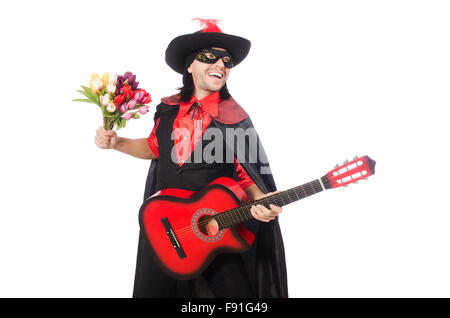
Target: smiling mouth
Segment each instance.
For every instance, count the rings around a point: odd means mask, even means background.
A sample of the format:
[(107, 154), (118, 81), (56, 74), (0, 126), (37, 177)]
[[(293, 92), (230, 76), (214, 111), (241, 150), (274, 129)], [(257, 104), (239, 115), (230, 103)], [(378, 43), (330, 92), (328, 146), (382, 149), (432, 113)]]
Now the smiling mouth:
[(223, 78), (223, 74), (216, 72), (211, 72), (207, 74), (210, 76), (213, 77), (220, 79), (221, 79)]

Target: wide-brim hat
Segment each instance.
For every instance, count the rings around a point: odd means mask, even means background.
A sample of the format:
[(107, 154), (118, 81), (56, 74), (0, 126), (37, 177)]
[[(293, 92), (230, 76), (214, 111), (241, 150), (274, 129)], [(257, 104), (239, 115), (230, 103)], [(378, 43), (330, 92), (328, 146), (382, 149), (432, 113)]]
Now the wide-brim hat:
[(166, 50), (165, 57), (167, 64), (175, 71), (182, 74), (186, 68), (185, 64), (185, 60), (188, 55), (205, 48), (216, 47), (226, 49), (231, 55), (233, 61), (233, 65), (235, 66), (242, 62), (248, 54), (250, 49), (251, 43), (249, 40), (239, 36), (223, 33), (217, 25), (218, 20), (193, 19), (200, 21), (204, 27), (199, 31), (189, 34), (182, 35), (177, 37), (170, 42)]

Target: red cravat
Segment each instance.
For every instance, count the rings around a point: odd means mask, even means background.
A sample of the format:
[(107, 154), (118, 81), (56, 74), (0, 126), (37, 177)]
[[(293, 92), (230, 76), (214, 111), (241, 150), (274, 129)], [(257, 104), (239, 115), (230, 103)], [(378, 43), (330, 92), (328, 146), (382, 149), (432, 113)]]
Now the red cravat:
[[(178, 165), (182, 166), (183, 164), (190, 155), (200, 139), (202, 135), (211, 123), (213, 117), (218, 117), (218, 105), (220, 101), (219, 92), (215, 92), (198, 101), (194, 95), (188, 103), (181, 102), (178, 114), (174, 121), (173, 127), (174, 133), (174, 143)], [(234, 158), (234, 162), (240, 186), (244, 189), (253, 184), (253, 180), (249, 177), (241, 165)], [(159, 117), (152, 131), (147, 140), (150, 147), (155, 156), (159, 158), (159, 151), (156, 133), (160, 118)], [(193, 107), (194, 103), (198, 103), (198, 107)]]
[(173, 127), (174, 135), (174, 143), (177, 160), (180, 167), (190, 155), (201, 138), (201, 137), (212, 121), (212, 117), (218, 117), (218, 105), (220, 101), (219, 92), (215, 92), (198, 101), (194, 95), (188, 103), (181, 102), (178, 114), (174, 121)]

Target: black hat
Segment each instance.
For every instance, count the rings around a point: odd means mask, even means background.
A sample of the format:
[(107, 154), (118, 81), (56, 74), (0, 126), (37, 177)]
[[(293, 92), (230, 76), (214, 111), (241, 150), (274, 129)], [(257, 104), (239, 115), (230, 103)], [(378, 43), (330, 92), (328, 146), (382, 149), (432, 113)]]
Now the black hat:
[(199, 20), (202, 24), (202, 29), (196, 32), (179, 36), (171, 41), (166, 50), (165, 56), (167, 64), (174, 70), (179, 73), (183, 74), (185, 68), (185, 58), (189, 55), (204, 48), (217, 47), (224, 48), (231, 54), (234, 67), (244, 60), (250, 50), (251, 42), (244, 38), (237, 36), (223, 33), (217, 25), (218, 20), (208, 19), (192, 19), (195, 20)]

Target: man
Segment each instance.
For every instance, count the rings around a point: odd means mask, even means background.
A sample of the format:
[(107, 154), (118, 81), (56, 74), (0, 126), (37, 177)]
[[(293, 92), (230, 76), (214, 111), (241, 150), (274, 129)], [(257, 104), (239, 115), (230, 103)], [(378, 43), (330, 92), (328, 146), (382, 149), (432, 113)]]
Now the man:
[[(251, 202), (271, 195), (276, 189), (264, 151), (247, 113), (236, 103), (229, 93), (226, 84), (231, 68), (239, 64), (249, 54), (250, 42), (244, 38), (223, 33), (218, 27), (215, 20), (201, 20), (203, 27), (201, 31), (176, 37), (169, 45), (166, 51), (166, 61), (171, 68), (183, 75), (183, 86), (179, 94), (164, 98), (155, 113), (155, 124), (149, 138), (131, 139), (120, 137), (113, 131), (97, 130), (95, 141), (100, 148), (117, 150), (141, 159), (152, 159), (146, 183), (144, 200), (161, 189), (172, 188), (199, 191), (217, 178), (224, 176), (234, 178), (244, 190)], [(217, 256), (199, 278), (188, 281), (178, 281), (166, 275), (152, 259), (148, 244), (142, 230), (139, 241), (134, 291), (133, 297), (287, 297), (287, 287), (284, 248), (277, 218), (282, 209), (277, 206), (254, 205), (250, 211), (255, 220), (245, 223), (245, 229), (254, 239), (249, 251), (241, 254), (227, 253)], [(214, 128), (223, 135), (214, 142), (221, 145), (220, 149), (232, 149), (232, 161), (228, 153), (215, 151), (213, 160), (195, 156), (214, 141), (204, 138)], [(230, 129), (244, 131), (248, 135), (241, 141), (227, 138)]]

